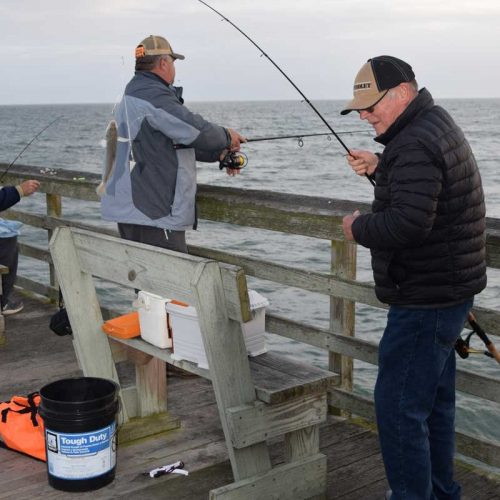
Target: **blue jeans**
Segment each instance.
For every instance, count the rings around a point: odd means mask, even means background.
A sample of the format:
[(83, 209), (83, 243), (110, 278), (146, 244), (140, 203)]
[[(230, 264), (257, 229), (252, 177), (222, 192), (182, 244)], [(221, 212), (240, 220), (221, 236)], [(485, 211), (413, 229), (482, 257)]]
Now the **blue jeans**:
[(461, 332), (468, 313), (473, 303), (472, 299), (457, 306), (434, 309), (419, 309), (391, 306), (389, 311), (387, 324), (379, 348), (379, 371), (375, 389), (375, 403), (380, 443), (388, 481), (393, 493), (392, 500), (460, 500), (461, 487), (453, 480), (455, 441), (455, 374), (456, 370), (454, 344)]

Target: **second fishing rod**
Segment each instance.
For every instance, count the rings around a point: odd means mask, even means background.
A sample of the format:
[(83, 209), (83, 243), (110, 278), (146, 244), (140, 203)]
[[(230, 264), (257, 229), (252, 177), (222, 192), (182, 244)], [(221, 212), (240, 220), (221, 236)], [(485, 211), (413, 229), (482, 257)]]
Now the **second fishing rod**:
[[(286, 79), (300, 95), (322, 121), (330, 131), (331, 133), (350, 156), (351, 152), (349, 149), (332, 127), (319, 111), (312, 103), (302, 91), (281, 68), (251, 37), (220, 12), (203, 0), (197, 0), (201, 3), (220, 16), (223, 20), (227, 22), (232, 26), (249, 41), (261, 52)], [(366, 173), (365, 175), (372, 185), (376, 184)]]

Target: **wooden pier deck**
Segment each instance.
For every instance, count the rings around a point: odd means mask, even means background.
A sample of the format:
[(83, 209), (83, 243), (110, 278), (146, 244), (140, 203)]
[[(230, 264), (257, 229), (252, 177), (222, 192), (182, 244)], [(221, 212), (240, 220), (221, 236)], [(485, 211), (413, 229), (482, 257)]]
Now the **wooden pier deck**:
[[(47, 483), (46, 464), (8, 450), (0, 449), (0, 499), (64, 498), (118, 498), (139, 499), (174, 498), (178, 500), (207, 499), (209, 490), (232, 482), (232, 475), (216, 405), (210, 382), (198, 377), (182, 377), (173, 374), (169, 379), (169, 410), (181, 419), (182, 425), (180, 429), (119, 447), (116, 479), (111, 485), (91, 493), (66, 493), (52, 489)], [(25, 309), (21, 314), (6, 318), (6, 345), (0, 348), (0, 400), (5, 400), (16, 394), (24, 394), (37, 390), (51, 381), (80, 374), (70, 337), (56, 337), (48, 328), (49, 318), (56, 308), (52, 305), (24, 297)], [(328, 456), (328, 499), (359, 500), (383, 499), (387, 487), (376, 434), (369, 429), (330, 416), (327, 424), (322, 426), (320, 433), (321, 452)], [(458, 477), (464, 487), (463, 499), (478, 500), (500, 500), (500, 479), (485, 476), (468, 467), (457, 465)], [(141, 472), (182, 459), (190, 476), (170, 476), (154, 479), (142, 476)], [(283, 446), (278, 442), (272, 445), (272, 460), (276, 463), (282, 462)], [(124, 365), (119, 367), (123, 386), (133, 372)]]

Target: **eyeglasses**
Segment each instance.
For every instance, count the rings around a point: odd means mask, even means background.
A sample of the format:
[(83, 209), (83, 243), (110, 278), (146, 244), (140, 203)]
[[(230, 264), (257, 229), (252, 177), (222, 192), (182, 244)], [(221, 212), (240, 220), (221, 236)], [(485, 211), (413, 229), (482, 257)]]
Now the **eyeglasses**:
[(357, 111), (360, 115), (362, 111), (365, 111), (370, 114), (374, 112), (375, 108), (385, 97), (389, 92), (389, 90), (387, 90), (384, 94), (376, 103), (371, 106), (370, 107), (359, 110), (357, 110)]
[(362, 111), (365, 111), (371, 114), (372, 113), (373, 113), (375, 109), (375, 105), (373, 106), (371, 106), (367, 108), (360, 110), (355, 110), (359, 113), (357, 114), (361, 114)]

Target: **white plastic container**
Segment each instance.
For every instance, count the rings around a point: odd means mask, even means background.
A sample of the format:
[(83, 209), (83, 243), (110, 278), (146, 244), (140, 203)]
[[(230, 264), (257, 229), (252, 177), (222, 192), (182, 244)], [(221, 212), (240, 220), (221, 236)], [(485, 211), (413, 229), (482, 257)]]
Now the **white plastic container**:
[(144, 340), (160, 348), (168, 348), (172, 347), (172, 339), (169, 333), (168, 318), (166, 310), (166, 305), (170, 300), (145, 291), (139, 291), (137, 300), (133, 302), (138, 311), (141, 335)]
[[(179, 360), (187, 360), (198, 364), (200, 368), (208, 368), (208, 362), (204, 348), (196, 310), (193, 306), (183, 306), (170, 302), (166, 304), (166, 309), (169, 314), (172, 328), (173, 346), (173, 358)], [(269, 303), (267, 299), (253, 290), (249, 290), (250, 307), (254, 319), (242, 325), (245, 342), (248, 354), (254, 356), (267, 352), (265, 337), (265, 308)]]

